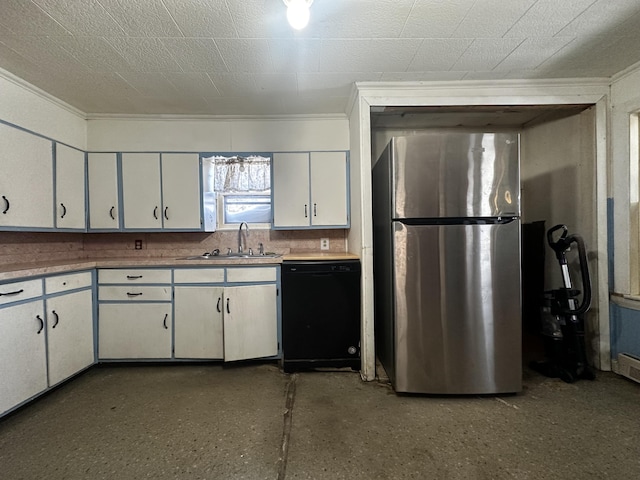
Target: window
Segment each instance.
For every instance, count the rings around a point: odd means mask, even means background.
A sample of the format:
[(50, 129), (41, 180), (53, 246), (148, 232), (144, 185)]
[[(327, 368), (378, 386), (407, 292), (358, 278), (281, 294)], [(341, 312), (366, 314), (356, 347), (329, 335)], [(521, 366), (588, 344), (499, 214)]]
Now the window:
[(210, 167), (205, 169), (205, 192), (210, 192), (215, 197), (216, 221), (218, 229), (235, 228), (242, 222), (250, 223), (254, 227), (270, 227), (271, 219), (271, 157), (251, 154), (246, 156), (236, 155), (214, 155), (202, 159)]

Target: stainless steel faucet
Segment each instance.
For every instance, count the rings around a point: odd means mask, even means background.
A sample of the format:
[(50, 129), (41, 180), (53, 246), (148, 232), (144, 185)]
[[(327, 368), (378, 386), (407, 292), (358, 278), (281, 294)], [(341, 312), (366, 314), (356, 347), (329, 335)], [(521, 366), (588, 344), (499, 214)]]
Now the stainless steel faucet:
[[(242, 232), (242, 230), (243, 224), (246, 228), (246, 237), (250, 236), (249, 235), (249, 228), (247, 223), (246, 222), (242, 222), (239, 227), (238, 236), (238, 253), (243, 253)], [(246, 244), (246, 239), (245, 241), (245, 246)]]

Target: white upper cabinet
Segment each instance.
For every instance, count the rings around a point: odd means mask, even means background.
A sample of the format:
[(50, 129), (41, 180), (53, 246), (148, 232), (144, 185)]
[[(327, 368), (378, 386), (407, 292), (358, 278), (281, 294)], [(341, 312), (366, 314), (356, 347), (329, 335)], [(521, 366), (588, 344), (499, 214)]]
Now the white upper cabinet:
[(311, 203), (311, 224), (315, 226), (346, 226), (348, 222), (347, 169), (347, 161), (345, 152), (311, 152), (310, 157)]
[(201, 230), (201, 222), (200, 201), (201, 203), (199, 154), (182, 154), (164, 153), (161, 158), (162, 170), (163, 225), (165, 229), (178, 229)]
[(313, 152), (309, 153), (283, 153), (273, 154), (273, 227), (282, 229), (305, 228), (348, 228), (349, 224), (348, 206), (347, 159), (346, 152)]
[(56, 204), (55, 211), (57, 228), (85, 230), (86, 226), (85, 201), (85, 152), (56, 143), (56, 179), (55, 183), (56, 191)]
[(124, 228), (128, 229), (155, 230), (153, 229), (201, 230), (199, 158), (197, 154), (122, 153), (122, 173)]
[(88, 153), (88, 181), (89, 203), (89, 229), (98, 229), (115, 230), (119, 229), (118, 174), (117, 163), (117, 155), (114, 153)]
[(272, 178), (274, 227), (308, 227), (309, 223), (309, 155), (305, 153), (278, 153), (273, 155), (273, 174)]
[(0, 227), (16, 227), (42, 229), (54, 227), (53, 214), (53, 147), (51, 141), (10, 126), (0, 124)]
[(160, 155), (156, 153), (128, 153), (122, 155), (122, 175), (124, 229), (162, 229), (162, 214), (160, 164)]

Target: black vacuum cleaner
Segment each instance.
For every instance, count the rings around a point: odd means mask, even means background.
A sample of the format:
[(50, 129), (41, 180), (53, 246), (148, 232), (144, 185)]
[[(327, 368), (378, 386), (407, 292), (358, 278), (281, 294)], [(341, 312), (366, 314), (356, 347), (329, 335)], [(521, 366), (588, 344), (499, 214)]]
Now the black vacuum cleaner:
[[(547, 242), (554, 252), (560, 265), (564, 287), (545, 292), (542, 310), (542, 332), (546, 361), (532, 361), (530, 367), (548, 377), (559, 378), (568, 383), (572, 383), (579, 379), (595, 380), (595, 374), (587, 363), (584, 336), (584, 314), (588, 311), (591, 301), (591, 286), (585, 246), (582, 236), (575, 234), (569, 235), (566, 225), (556, 225), (547, 231)], [(573, 288), (569, 272), (566, 254), (570, 249), (572, 244), (577, 244), (580, 271), (583, 291), (580, 305), (577, 300), (581, 292)]]

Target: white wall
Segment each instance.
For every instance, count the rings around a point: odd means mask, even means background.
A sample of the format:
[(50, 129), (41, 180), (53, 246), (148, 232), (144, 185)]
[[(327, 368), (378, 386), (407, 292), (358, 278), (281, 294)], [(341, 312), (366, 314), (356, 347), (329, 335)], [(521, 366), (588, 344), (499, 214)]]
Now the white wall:
[(55, 140), (84, 150), (86, 146), (86, 121), (82, 113), (31, 86), (14, 76), (0, 69), (0, 120), (14, 124)]
[(630, 148), (630, 115), (640, 112), (640, 69), (636, 69), (613, 82), (611, 88), (611, 163), (612, 186), (614, 237), (614, 278), (613, 291), (622, 294), (640, 294), (640, 268), (638, 264), (638, 188), (639, 184), (637, 151), (632, 159), (633, 152)]
[(88, 151), (176, 151), (199, 152), (249, 152), (349, 150), (349, 126), (347, 116), (326, 117), (297, 117), (253, 119), (217, 118), (204, 119), (162, 118), (120, 117), (97, 118), (88, 120)]
[[(595, 107), (579, 114), (526, 129), (521, 133), (521, 161), (522, 215), (523, 222), (545, 221), (546, 230), (558, 224), (566, 224), (570, 234), (576, 233), (581, 235), (585, 241), (588, 253), (593, 295), (596, 296), (599, 289), (597, 253), (598, 249), (598, 239), (596, 225), (596, 166)], [(594, 302), (587, 316), (587, 348), (593, 364), (599, 364), (599, 312), (598, 303)], [(563, 284), (557, 260), (545, 241), (545, 290), (560, 288)], [(576, 288), (580, 288), (580, 275), (577, 264), (577, 253), (568, 253), (571, 275)]]

